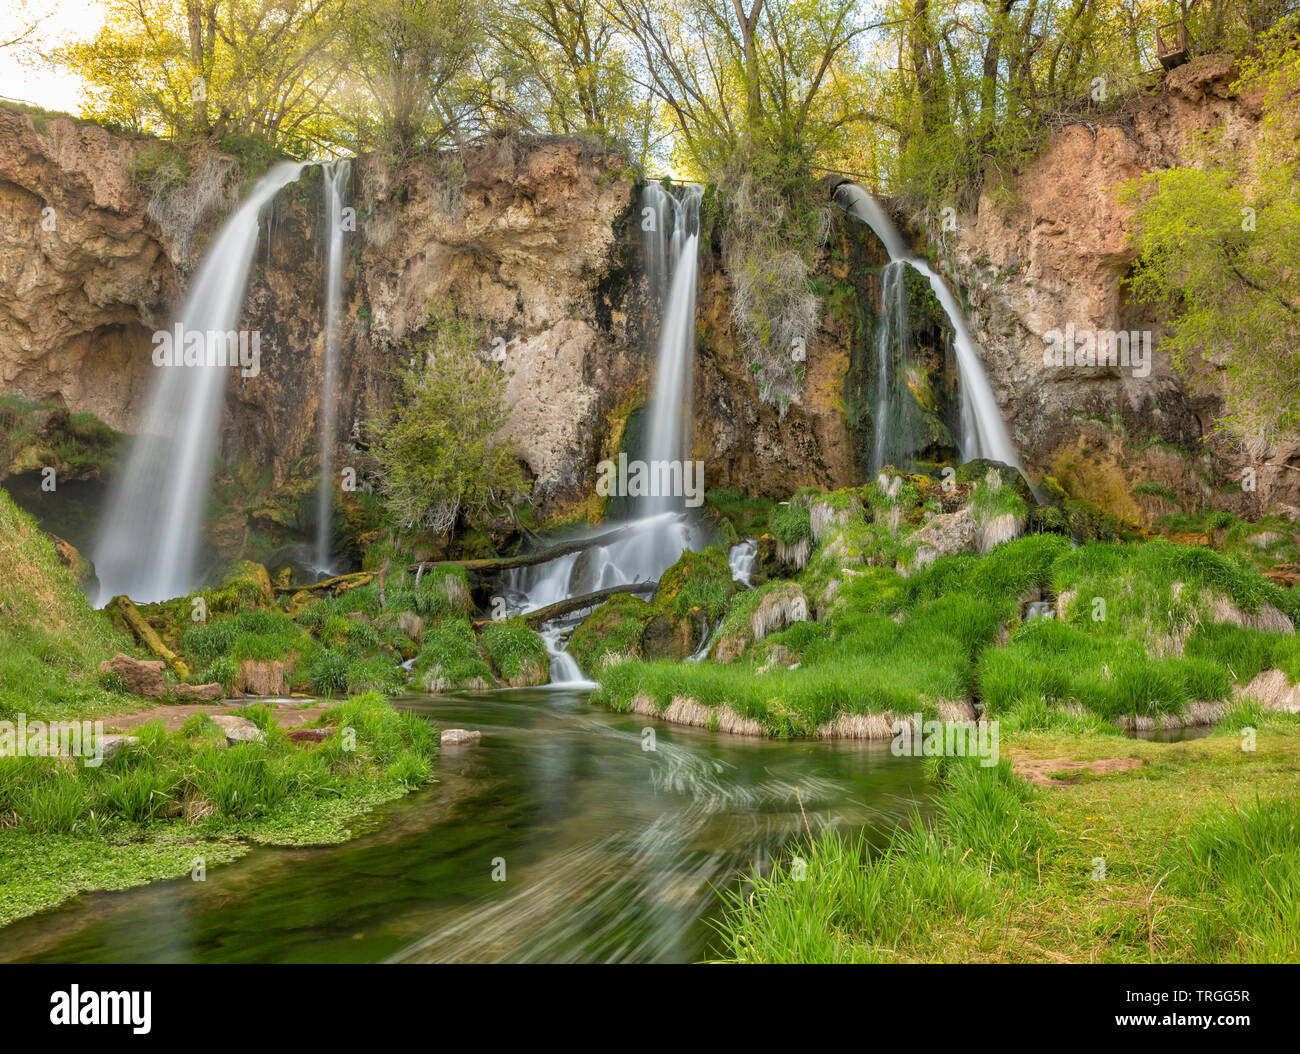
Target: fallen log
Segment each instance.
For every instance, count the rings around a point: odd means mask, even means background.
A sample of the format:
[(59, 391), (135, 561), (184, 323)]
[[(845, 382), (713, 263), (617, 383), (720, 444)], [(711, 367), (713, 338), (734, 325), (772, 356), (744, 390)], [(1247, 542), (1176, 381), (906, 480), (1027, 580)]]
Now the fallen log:
[(375, 571), (361, 571), (333, 577), (314, 584), (291, 586), (276, 591), (291, 594), (290, 607), (294, 607), (310, 598), (310, 594), (333, 590), (341, 593), (351, 589), (368, 584), (379, 573)]
[(140, 643), (158, 658), (167, 663), (182, 680), (190, 676), (190, 671), (186, 663), (165, 645), (159, 635), (144, 618), (130, 599), (124, 595), (114, 598), (113, 602)]
[(592, 537), (574, 539), (529, 553), (505, 557), (436, 561), (425, 561), (409, 565), (408, 571), (417, 572), (422, 568), (426, 571), (441, 564), (460, 567), (468, 571), (488, 572), (536, 565), (589, 548), (609, 543), (629, 533), (640, 525), (631, 524)]
[[(593, 607), (616, 595), (625, 594), (653, 593), (659, 583), (651, 581), (610, 587), (586, 594), (569, 598), (538, 609), (523, 616), (526, 623), (534, 629), (546, 621), (582, 610), (588, 607)], [(475, 628), (489, 625), (496, 620), (482, 620), (474, 622)]]

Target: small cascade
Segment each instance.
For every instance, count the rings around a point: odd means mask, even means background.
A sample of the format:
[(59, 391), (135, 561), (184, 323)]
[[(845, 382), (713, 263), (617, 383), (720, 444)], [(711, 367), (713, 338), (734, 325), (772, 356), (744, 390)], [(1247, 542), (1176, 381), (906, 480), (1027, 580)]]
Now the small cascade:
[[(186, 335), (185, 348), (175, 348), (178, 364), (158, 366), (141, 431), (132, 445), (125, 470), (110, 493), (104, 522), (92, 558), (100, 580), (99, 605), (121, 593), (148, 603), (186, 594), (198, 584), (197, 558), (217, 449), (222, 402), (230, 374), (228, 336), (236, 335), (263, 212), (283, 187), (299, 178), (304, 164), (284, 161), (274, 166), (220, 230), (201, 266), (174, 328)], [(191, 349), (191, 338), (197, 337), (199, 346)]]
[[(862, 187), (847, 183), (836, 188), (835, 201), (850, 215), (869, 226), (885, 247), (891, 262), (883, 277), (888, 281), (894, 264), (907, 265), (925, 277), (953, 327), (960, 397), (959, 453), (963, 461), (986, 458), (1023, 470), (1018, 453), (1012, 443), (983, 366), (981, 350), (971, 335), (958, 301), (942, 277), (925, 261), (912, 255), (900, 233), (877, 201)], [(891, 439), (882, 440), (880, 432), (893, 430), (876, 427), (876, 459), (884, 457)], [(889, 320), (889, 299), (885, 297), (886, 322), (881, 334), (895, 324)], [(900, 267), (896, 268), (893, 280), (899, 288), (903, 285)], [(878, 392), (878, 400), (890, 387), (881, 383)], [(877, 422), (890, 420), (887, 414), (877, 417)], [(874, 469), (888, 462), (879, 460)]]
[(314, 557), (317, 573), (330, 573), (333, 517), (333, 458), (336, 412), (343, 272), (343, 244), (345, 195), (351, 172), (351, 162), (345, 159), (322, 166), (326, 207), (328, 211), (327, 282), (325, 317), (325, 343), (319, 416), (319, 483), (317, 509), (317, 525)]
[(752, 578), (757, 561), (757, 540), (752, 538), (746, 538), (729, 549), (728, 559), (733, 581), (737, 582), (747, 588), (752, 588)]

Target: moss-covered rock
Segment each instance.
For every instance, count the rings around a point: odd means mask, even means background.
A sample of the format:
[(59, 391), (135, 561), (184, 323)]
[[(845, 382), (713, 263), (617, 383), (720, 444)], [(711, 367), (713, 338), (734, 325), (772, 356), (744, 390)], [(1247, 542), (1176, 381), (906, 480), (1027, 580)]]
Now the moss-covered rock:
[(726, 611), (730, 599), (736, 588), (726, 554), (718, 547), (710, 547), (698, 553), (689, 551), (684, 552), (675, 564), (662, 574), (651, 604), (656, 610), (685, 618), (697, 609), (710, 619), (716, 619)]
[(595, 609), (588, 618), (573, 631), (567, 649), (582, 670), (590, 672), (613, 663), (642, 657), (642, 634), (647, 623), (655, 616), (654, 608), (647, 602), (630, 594), (623, 594), (612, 598)]
[(492, 676), (491, 671), (480, 650), (467, 619), (449, 621), (424, 633), (420, 651), (413, 666), (413, 680), (427, 691), (438, 692), (456, 689), (477, 690), (490, 688)]
[(549, 658), (545, 644), (540, 635), (528, 627), (523, 618), (517, 617), (505, 621), (490, 623), (482, 632), (482, 645), (499, 677), (508, 687), (525, 687), (545, 684), (549, 679)]

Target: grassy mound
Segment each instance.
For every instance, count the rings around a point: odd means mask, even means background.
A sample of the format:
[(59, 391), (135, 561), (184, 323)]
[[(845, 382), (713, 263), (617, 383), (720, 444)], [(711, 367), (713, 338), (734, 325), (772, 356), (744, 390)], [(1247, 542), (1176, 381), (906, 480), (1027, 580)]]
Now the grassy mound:
[(99, 683), (98, 663), (120, 651), (130, 653), (134, 648), (102, 614), (92, 609), (67, 568), (63, 566), (50, 539), (0, 489), (0, 718), (11, 719), (20, 712), (44, 718), (84, 715), (120, 708), (125, 697)]

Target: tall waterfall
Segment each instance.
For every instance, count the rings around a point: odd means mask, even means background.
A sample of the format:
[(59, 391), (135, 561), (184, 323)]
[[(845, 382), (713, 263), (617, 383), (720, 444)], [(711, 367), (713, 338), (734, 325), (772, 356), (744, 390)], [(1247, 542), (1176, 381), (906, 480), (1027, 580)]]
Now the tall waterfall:
[[(693, 373), (696, 299), (698, 274), (699, 208), (703, 188), (695, 186), (685, 187), (680, 198), (674, 198), (661, 187), (653, 184), (647, 187), (647, 200), (656, 211), (655, 230), (645, 232), (646, 267), (652, 286), (658, 274), (670, 276), (661, 316), (654, 391), (649, 410), (645, 455), (647, 462), (682, 460), (687, 452), (686, 423), (689, 419)], [(649, 512), (661, 512), (684, 507), (681, 497), (663, 496), (645, 500)], [(665, 242), (665, 225), (672, 214), (672, 240)]]
[[(958, 301), (942, 277), (925, 262), (909, 253), (904, 239), (876, 200), (862, 188), (853, 184), (842, 184), (835, 192), (836, 202), (850, 215), (867, 224), (880, 240), (888, 253), (891, 263), (884, 271), (887, 282), (894, 264), (904, 264), (924, 275), (954, 329), (954, 341), (960, 393), (960, 420), (959, 453), (963, 461), (979, 458), (992, 459), (1023, 470), (1018, 453), (1012, 443), (983, 366), (981, 350), (971, 335)], [(901, 298), (901, 267), (896, 269), (892, 279), (896, 284), (894, 295)], [(877, 433), (882, 431), (878, 423), (890, 420), (887, 414), (877, 417)], [(887, 316), (885, 329), (892, 324)], [(875, 439), (879, 450), (880, 438), (878, 434)], [(891, 310), (886, 300), (886, 311)]]
[[(685, 460), (689, 452), (688, 428), (693, 370), (701, 187), (685, 187), (677, 198), (656, 183), (646, 186), (643, 201), (648, 222), (643, 224), (648, 291), (652, 305), (660, 307), (654, 390), (647, 414), (648, 422), (644, 450), (636, 453), (647, 461)], [(655, 582), (687, 549), (700, 549), (708, 539), (701, 525), (686, 514), (682, 497), (638, 498), (638, 515), (615, 540), (540, 565), (511, 570), (500, 583), (511, 614), (535, 610), (555, 602), (613, 586)], [(583, 616), (579, 615), (544, 626), (541, 631), (551, 656), (552, 683), (572, 683), (583, 679), (576, 662), (564, 650), (566, 635)]]
[(207, 342), (193, 365), (158, 365), (141, 432), (133, 443), (125, 471), (112, 490), (93, 559), (100, 581), (99, 604), (123, 592), (142, 603), (183, 595), (197, 585), (197, 557), (218, 443), (218, 428), (224, 392), (232, 368), (213, 361), (212, 344), (217, 334), (232, 334), (238, 325), (263, 210), (283, 187), (297, 179), (304, 165), (287, 161), (273, 166), (221, 229), (204, 260), (176, 323), (176, 332), (205, 335)]
[(345, 159), (322, 166), (325, 189), (325, 203), (328, 213), (327, 279), (324, 358), (319, 413), (320, 448), (316, 538), (314, 560), (318, 572), (325, 572), (330, 565), (333, 518), (333, 455), (335, 436), (341, 301), (342, 296), (344, 215), (345, 193), (351, 171), (350, 161)]

